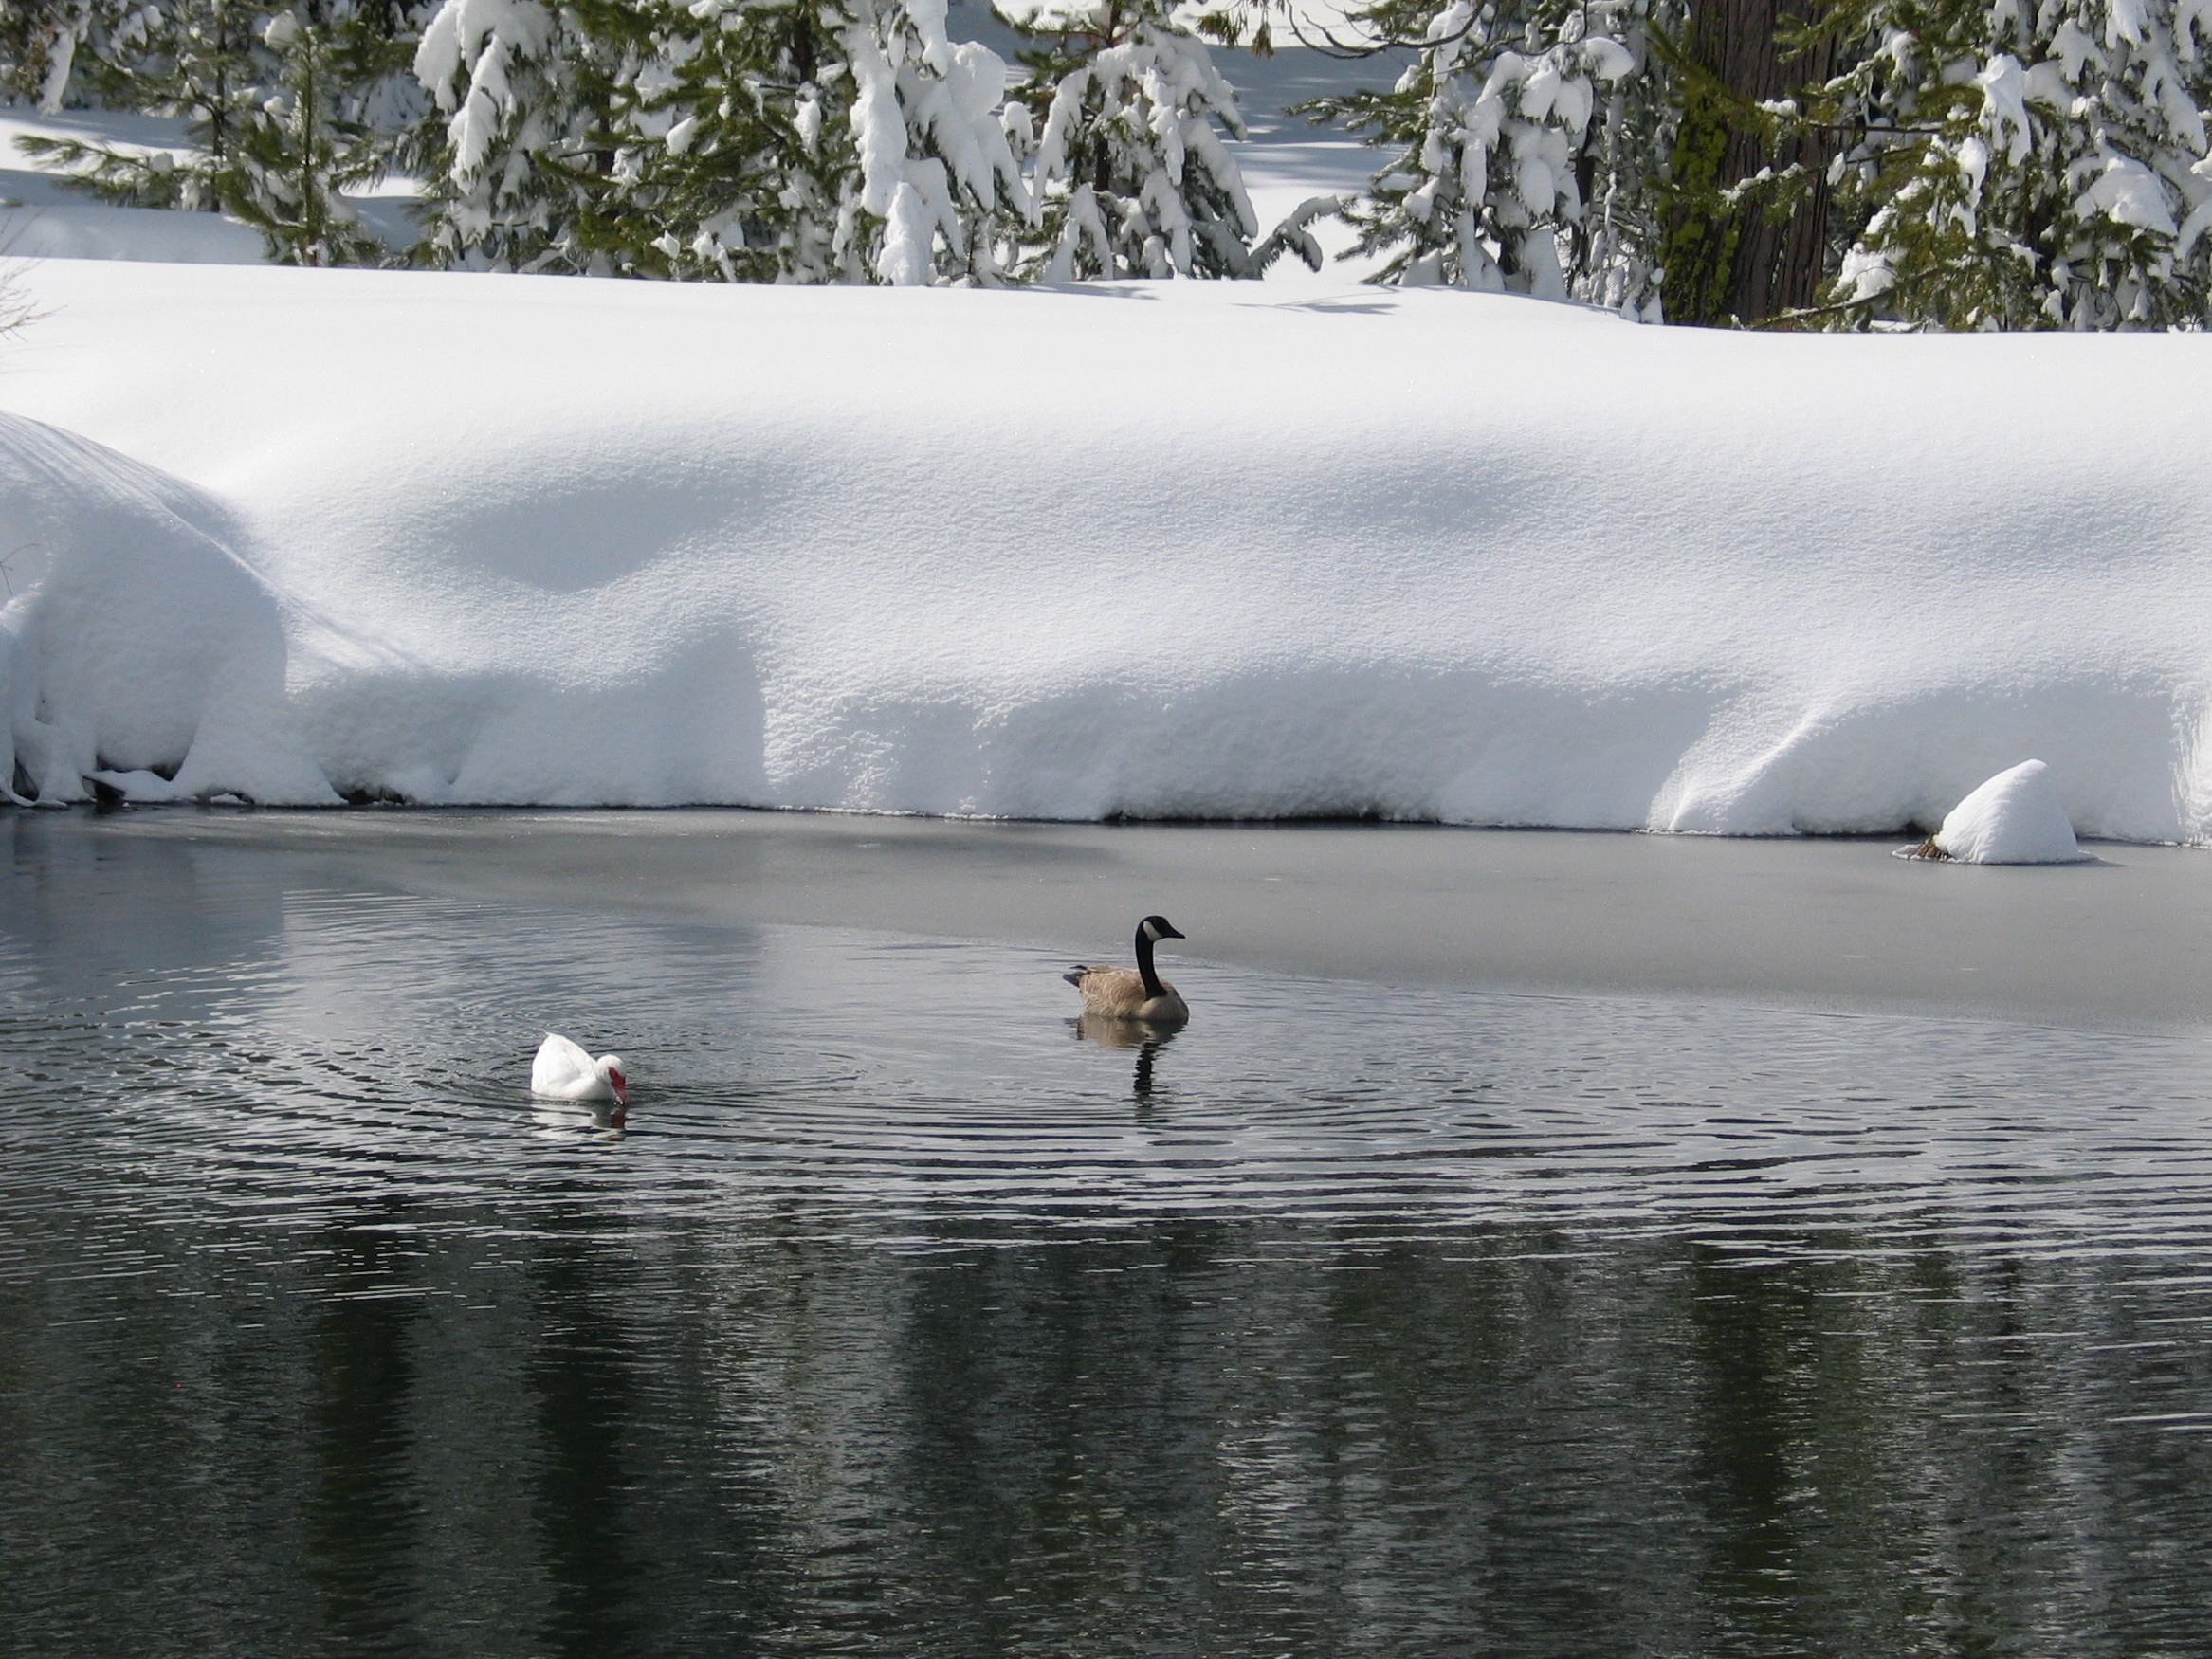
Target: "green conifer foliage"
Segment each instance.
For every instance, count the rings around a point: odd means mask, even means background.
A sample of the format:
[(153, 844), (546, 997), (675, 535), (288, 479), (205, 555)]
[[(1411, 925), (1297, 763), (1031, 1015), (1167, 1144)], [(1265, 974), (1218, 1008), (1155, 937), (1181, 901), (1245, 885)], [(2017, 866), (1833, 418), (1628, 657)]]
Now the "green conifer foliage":
[(864, 281), (863, 251), (848, 225), (842, 238), (839, 209), (857, 169), (842, 30), (850, 21), (840, 9), (811, 0), (653, 0), (643, 8), (652, 42), (621, 83), (614, 121), (626, 137), (616, 169), (632, 181), (633, 212), (609, 229), (617, 235), (628, 268), (649, 274), (727, 281)]
[(1821, 23), (1855, 49), (1852, 66), (1808, 95), (1805, 118), (1845, 135), (1835, 175), (1856, 224), (1826, 296), (1825, 322), (1963, 329), (2203, 327), (2212, 310), (2212, 176), (2205, 112), (2212, 107), (2212, 0), (1849, 0)]
[(0, 5), (0, 80), (10, 97), (30, 102), (47, 114), (98, 99), (114, 84), (112, 72), (158, 24), (162, 8), (137, 0), (5, 0)]
[(49, 114), (64, 106), (73, 78), (75, 53), (82, 39), (103, 21), (101, 12), (114, 9), (94, 0), (10, 0), (0, 6), (0, 95), (9, 101), (37, 104)]
[(996, 113), (1003, 98), (1005, 65), (983, 46), (953, 43), (944, 31), (942, 7), (886, 0), (697, 0), (656, 7), (656, 58), (635, 79), (629, 123), (643, 138), (633, 167), (655, 230), (652, 245), (671, 275), (786, 282), (1000, 280), (1005, 220), (1026, 218), (1027, 195)]
[(529, 0), (445, 0), (425, 27), (413, 58), (413, 72), (434, 101), (410, 142), (424, 179), (417, 258), (433, 264), (512, 271), (583, 271), (612, 268), (597, 227), (618, 217), (623, 187), (614, 176), (614, 85), (624, 59), (623, 9), (614, 5), (556, 8)]
[(1349, 15), (1356, 41), (1369, 50), (1396, 45), (1419, 54), (1392, 89), (1324, 99), (1305, 107), (1318, 118), (1341, 118), (1397, 157), (1343, 213), (1359, 229), (1361, 252), (1388, 254), (1378, 282), (1449, 284), (1583, 300), (1655, 319), (1663, 167), (1675, 121), (1669, 77), (1652, 50), (1651, 33), (1669, 0), (1377, 0)]
[(79, 46), (71, 69), (103, 103), (183, 119), (188, 144), (180, 151), (33, 137), (18, 140), (23, 151), (61, 165), (72, 185), (120, 205), (226, 211), (262, 231), (274, 261), (307, 264), (377, 263), (387, 250), (362, 228), (342, 191), (375, 181), (388, 165), (389, 134), (365, 118), (380, 87), (392, 82), (405, 57), (391, 12), (345, 0), (302, 0), (298, 8), (272, 11), (243, 0), (158, 0), (122, 14)]
[(392, 74), (401, 61), (361, 10), (345, 0), (302, 0), (297, 8), (276, 13), (261, 32), (264, 46), (276, 58), (275, 90), (247, 118), (237, 141), (234, 173), (246, 185), (226, 205), (240, 219), (261, 230), (279, 263), (316, 265), (379, 264), (387, 254), (381, 242), (364, 228), (341, 191), (375, 182), (387, 167), (385, 137), (361, 118), (363, 90)]
[(1237, 165), (1221, 140), (1246, 133), (1234, 91), (1218, 72), (1202, 39), (1177, 23), (1163, 0), (1080, 0), (1075, 4), (1024, 9), (1025, 28), (1041, 45), (1020, 55), (1028, 75), (1017, 93), (1042, 130), (1035, 142), (1034, 179), (1042, 212), (1023, 270), (1056, 282), (1089, 277), (1238, 277), (1256, 274), (1257, 221)]
[(943, 0), (575, 0), (556, 12), (530, 0), (448, 0), (426, 33), (416, 66), (439, 101), (443, 137), (431, 149), (432, 256), (441, 263), (742, 281), (914, 283), (1000, 280), (1012, 226), (1027, 221), (1030, 200), (998, 117), (1006, 67), (990, 50), (945, 35)]
[(1796, 0), (1729, 0), (1727, 6), (1692, 2), (1679, 18), (1687, 37), (1656, 36), (1661, 64), (1671, 77), (1675, 136), (1662, 195), (1664, 230), (1660, 246), (1666, 316), (1678, 323), (1758, 323), (1811, 305), (1826, 274), (1830, 246), (1832, 134), (1783, 118), (1790, 96), (1835, 68), (1832, 36), (1796, 37), (1784, 20)]
[(217, 211), (251, 193), (240, 153), (244, 132), (266, 98), (275, 64), (258, 38), (269, 13), (245, 0), (172, 0), (136, 9), (81, 45), (73, 53), (72, 72), (85, 92), (109, 106), (182, 118), (189, 145), (182, 151), (123, 149), (93, 142), (27, 137), (18, 140), (24, 152), (62, 165), (77, 187), (118, 205)]
[(840, 259), (857, 264), (874, 281), (901, 286), (941, 282), (997, 283), (1012, 247), (1010, 230), (1033, 218), (1033, 205), (999, 116), (1007, 89), (1008, 65), (984, 46), (951, 41), (945, 27), (946, 0), (842, 0), (848, 20), (839, 33), (851, 89), (847, 123), (858, 170), (845, 178), (834, 237)]

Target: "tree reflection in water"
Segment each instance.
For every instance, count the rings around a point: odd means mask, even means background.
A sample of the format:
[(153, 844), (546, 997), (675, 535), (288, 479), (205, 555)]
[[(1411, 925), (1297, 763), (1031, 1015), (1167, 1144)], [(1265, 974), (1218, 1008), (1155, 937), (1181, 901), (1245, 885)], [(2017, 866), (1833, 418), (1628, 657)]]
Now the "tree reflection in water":
[[(632, 921), (611, 953), (600, 918), (351, 889), (332, 872), (19, 830), (0, 902), (0, 1062), (12, 1081), (0, 1165), (0, 1646), (16, 1654), (797, 1655), (1739, 1659), (2201, 1653), (2212, 1613), (2212, 1073), (2201, 1047), (2034, 1029), (1282, 983), (1211, 968), (1204, 1020), (1180, 1032), (1064, 1024), (1048, 965), (995, 946)], [(535, 1022), (582, 1012), (648, 1067), (626, 1131), (526, 1099)]]
[[(800, 1214), (738, 1231), (557, 1207), (521, 1228), (435, 1205), (270, 1240), (238, 1229), (137, 1236), (139, 1267), (197, 1289), (188, 1317), (55, 1272), (4, 1304), (9, 1448), (0, 1460), (10, 1536), (44, 1536), (0, 1587), (14, 1650), (683, 1653), (878, 1650), (921, 1654), (1768, 1654), (2184, 1651), (2212, 1621), (2206, 1437), (2126, 1418), (2144, 1398), (2212, 1399), (2203, 1348), (2145, 1345), (2171, 1305), (2136, 1263), (1965, 1261), (1932, 1228), (1916, 1241), (1776, 1235), (1764, 1262), (1678, 1239), (1600, 1250), (1553, 1231), (1498, 1227), (1415, 1242), (1363, 1228), (1188, 1220), (1035, 1235), (960, 1220), (869, 1240), (826, 1238)], [(89, 1345), (125, 1374), (132, 1353), (199, 1354), (205, 1378), (148, 1420), (119, 1410), (111, 1390), (62, 1386)], [(301, 1316), (258, 1331), (238, 1318), (273, 1292)], [(150, 1534), (132, 1521), (149, 1504), (204, 1520)], [(241, 1550), (298, 1516), (306, 1525), (281, 1549)]]

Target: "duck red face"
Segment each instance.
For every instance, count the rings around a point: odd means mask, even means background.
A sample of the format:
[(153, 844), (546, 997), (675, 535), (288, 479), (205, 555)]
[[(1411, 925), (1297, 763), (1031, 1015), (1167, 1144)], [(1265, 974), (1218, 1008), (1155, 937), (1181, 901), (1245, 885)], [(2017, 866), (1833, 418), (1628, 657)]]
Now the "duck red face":
[(607, 1079), (614, 1093), (618, 1103), (626, 1107), (628, 1097), (627, 1092), (628, 1086), (626, 1075), (618, 1068), (609, 1067), (607, 1074)]

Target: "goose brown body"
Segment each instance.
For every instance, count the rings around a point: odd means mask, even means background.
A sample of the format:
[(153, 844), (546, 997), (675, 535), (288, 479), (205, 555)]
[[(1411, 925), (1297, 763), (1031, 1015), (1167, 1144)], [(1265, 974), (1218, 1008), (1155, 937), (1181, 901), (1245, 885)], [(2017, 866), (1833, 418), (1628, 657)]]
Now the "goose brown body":
[(1138, 926), (1135, 942), (1139, 967), (1132, 969), (1099, 965), (1079, 965), (1062, 976), (1081, 994), (1087, 1016), (1168, 1024), (1188, 1021), (1189, 1008), (1171, 982), (1160, 978), (1153, 965), (1153, 944), (1158, 939), (1184, 937), (1161, 916), (1148, 916)]
[(1161, 1023), (1188, 1021), (1189, 1008), (1170, 981), (1159, 980), (1160, 994), (1149, 993), (1141, 975), (1132, 969), (1104, 966), (1080, 966), (1063, 976), (1082, 994), (1085, 1014), (1098, 1017), (1152, 1021)]

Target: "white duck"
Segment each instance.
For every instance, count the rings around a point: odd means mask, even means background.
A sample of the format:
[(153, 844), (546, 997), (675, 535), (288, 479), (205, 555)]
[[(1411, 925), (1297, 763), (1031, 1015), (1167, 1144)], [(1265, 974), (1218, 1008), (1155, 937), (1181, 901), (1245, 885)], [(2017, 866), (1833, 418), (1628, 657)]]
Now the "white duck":
[(535, 1057), (531, 1076), (531, 1093), (539, 1097), (579, 1102), (612, 1101), (627, 1105), (627, 1083), (618, 1055), (607, 1054), (594, 1060), (582, 1047), (563, 1036), (548, 1032)]

